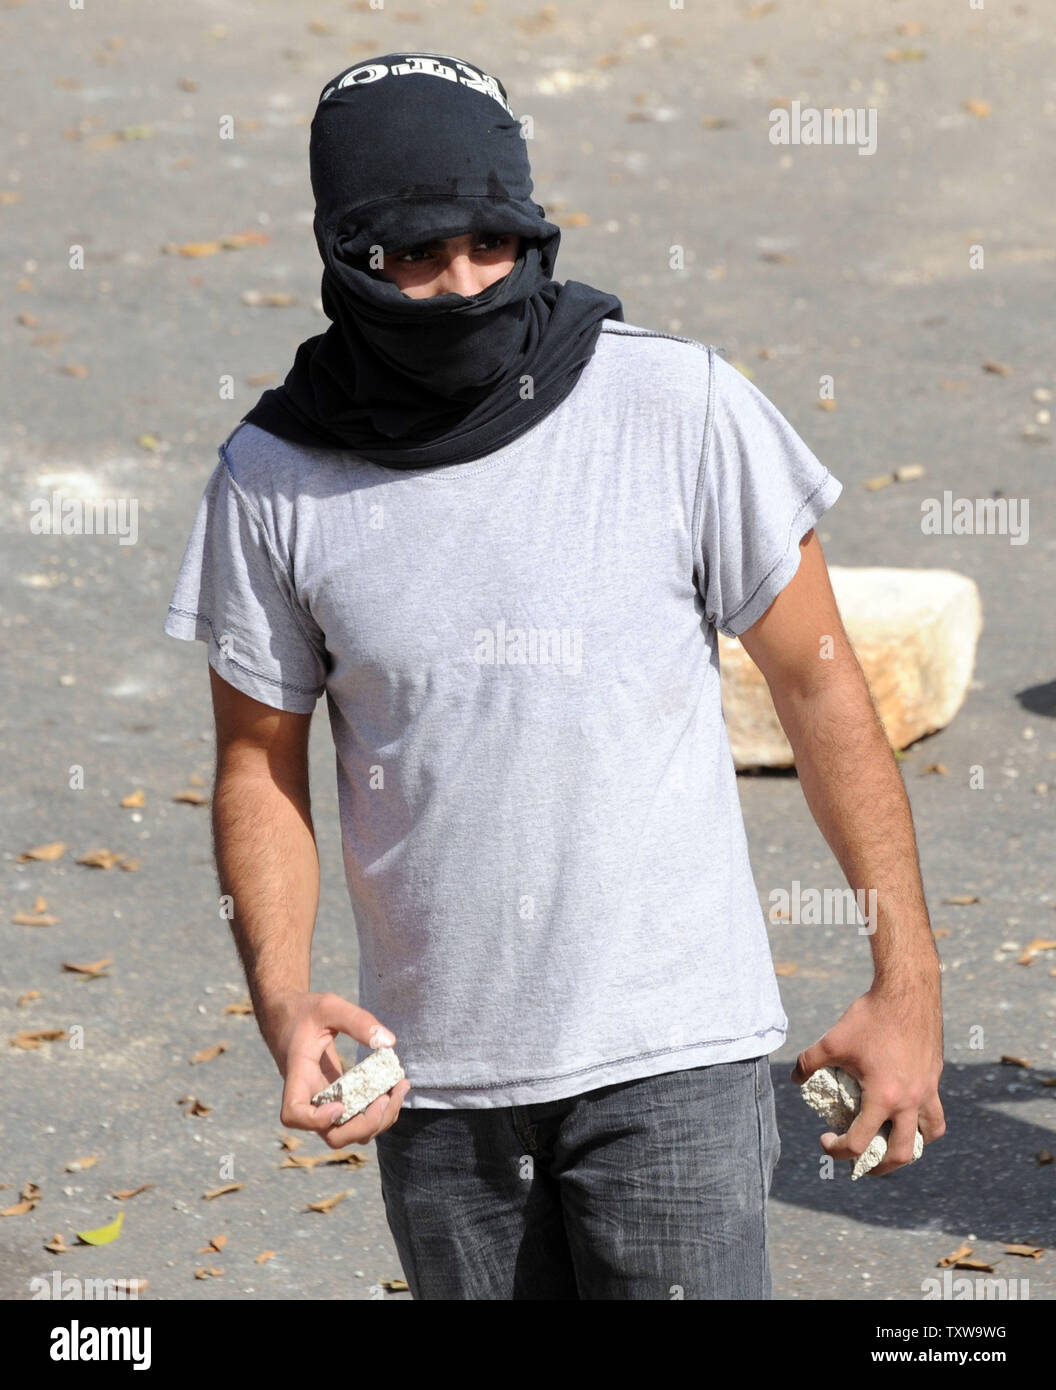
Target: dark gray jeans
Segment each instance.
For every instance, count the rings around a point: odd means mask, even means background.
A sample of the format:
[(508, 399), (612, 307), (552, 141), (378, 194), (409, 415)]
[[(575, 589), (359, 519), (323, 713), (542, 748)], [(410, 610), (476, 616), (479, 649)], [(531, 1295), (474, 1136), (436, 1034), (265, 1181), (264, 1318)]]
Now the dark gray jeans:
[(413, 1299), (545, 1300), (771, 1299), (766, 1200), (780, 1149), (768, 1057), (761, 1056), (618, 1083), (559, 1100), (492, 1109), (402, 1110), (395, 1124), (375, 1139), (387, 1219)]

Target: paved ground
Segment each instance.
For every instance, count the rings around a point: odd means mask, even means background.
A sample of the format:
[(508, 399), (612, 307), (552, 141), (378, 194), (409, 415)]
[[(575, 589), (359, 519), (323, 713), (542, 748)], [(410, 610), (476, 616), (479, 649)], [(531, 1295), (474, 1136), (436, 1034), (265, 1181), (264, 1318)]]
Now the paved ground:
[[(970, 698), (950, 728), (910, 750), (904, 765), (945, 973), (948, 1135), (915, 1167), (876, 1184), (818, 1180), (818, 1126), (786, 1078), (796, 1052), (822, 1034), (870, 979), (865, 939), (837, 928), (773, 927), (791, 1033), (773, 1062), (783, 1146), (771, 1212), (777, 1297), (918, 1300), (937, 1259), (965, 1240), (1003, 1276), (1029, 1277), (1031, 1298), (1054, 1296), (1056, 1260), (1001, 1257), (1006, 1240), (1053, 1247), (1056, 1167), (1035, 1157), (1055, 1144), (1054, 953), (1024, 968), (1004, 943), (1056, 937), (1053, 433), (1031, 393), (1056, 387), (1052, 332), (1054, 41), (1040, 2), (954, 11), (935, 0), (864, 3), (559, 4), (273, 5), (240, 0), (159, 8), (105, 0), (81, 12), (8, 3), (0, 13), (0, 55), (13, 135), (0, 202), (6, 239), (3, 333), (15, 389), (3, 440), (1, 614), (5, 641), (2, 1030), (83, 1029), (84, 1047), (3, 1048), (0, 1171), (5, 1207), (31, 1182), (43, 1193), (33, 1211), (3, 1220), (0, 1296), (26, 1299), (33, 1275), (146, 1278), (156, 1298), (372, 1298), (400, 1271), (384, 1218), (372, 1147), (362, 1167), (280, 1171), (279, 1079), (250, 1017), (221, 1012), (245, 994), (233, 947), (216, 911), (207, 809), (169, 800), (196, 775), (209, 790), (212, 736), (204, 648), (174, 643), (160, 631), (176, 567), (217, 446), (262, 388), (250, 378), (281, 380), (299, 340), (322, 329), (306, 157), (308, 121), (324, 80), (358, 57), (410, 46), (459, 53), (504, 76), (517, 111), (534, 116), (537, 198), (567, 227), (557, 273), (618, 291), (628, 320), (721, 344), (786, 414), (846, 487), (820, 533), (831, 562), (957, 568), (980, 584), (986, 619)], [(791, 775), (740, 778), (759, 889), (843, 882)], [(354, 990), (356, 952), (337, 839), (332, 743), (324, 714), (312, 728), (315, 805), (324, 877), (315, 987)], [(29, 534), (32, 499), (88, 489), (139, 500), (139, 539)], [(790, 101), (876, 110), (877, 151), (769, 143), (769, 110)], [(921, 535), (919, 501), (943, 493), (1030, 498), (1030, 537)], [(122, 1209), (126, 1226), (115, 1244), (54, 1256), (43, 1243), (109, 1222)], [(269, 243), (190, 260), (163, 246), (264, 231)], [(76, 855), (100, 844), (142, 860), (138, 873), (76, 866)], [(925, 478), (870, 493), (863, 480), (903, 463), (923, 463)], [(71, 848), (55, 863), (19, 863), (20, 850), (60, 838)], [(12, 925), (41, 895), (61, 922), (51, 927)], [(248, 289), (294, 295), (291, 307), (249, 307), (240, 296)], [(815, 408), (821, 374), (835, 376), (838, 409)], [(107, 957), (115, 962), (102, 980), (61, 969)], [(206, 1202), (229, 1170), (244, 1188)], [(192, 1066), (195, 1051), (225, 1040), (224, 1054)], [(349, 1191), (329, 1215), (304, 1204)], [(686, 270), (667, 268), (671, 245), (686, 247)], [(219, 400), (217, 379), (230, 373), (237, 399)], [(70, 246), (84, 247), (85, 269), (70, 269)], [(235, 139), (217, 138), (224, 116), (235, 117)], [(142, 811), (117, 805), (142, 786)], [(153, 1184), (124, 1202), (109, 1193)], [(189, 1095), (212, 1109), (189, 1116)]]

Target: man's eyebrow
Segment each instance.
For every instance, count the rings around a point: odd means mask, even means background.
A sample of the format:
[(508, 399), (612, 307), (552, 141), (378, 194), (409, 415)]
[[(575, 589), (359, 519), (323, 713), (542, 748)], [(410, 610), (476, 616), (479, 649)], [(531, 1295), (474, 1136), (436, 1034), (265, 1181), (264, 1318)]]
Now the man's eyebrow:
[[(395, 249), (400, 253), (434, 249), (455, 238), (437, 238), (406, 245)], [(467, 235), (475, 236), (479, 239), (490, 237), (502, 237), (516, 235), (516, 233), (508, 232), (482, 231), (478, 233), (468, 233)]]

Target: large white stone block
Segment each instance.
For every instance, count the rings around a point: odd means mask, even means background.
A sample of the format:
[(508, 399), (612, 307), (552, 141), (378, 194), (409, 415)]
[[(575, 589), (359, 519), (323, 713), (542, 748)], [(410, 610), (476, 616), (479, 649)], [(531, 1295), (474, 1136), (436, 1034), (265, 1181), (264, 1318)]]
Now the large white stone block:
[[(977, 640), (983, 624), (978, 586), (969, 577), (950, 570), (831, 566), (829, 572), (841, 616), (892, 746), (899, 749), (948, 724), (962, 705), (973, 673)], [(738, 640), (718, 634), (723, 706), (736, 768), (792, 767), (795, 758), (779, 721), (765, 679)]]

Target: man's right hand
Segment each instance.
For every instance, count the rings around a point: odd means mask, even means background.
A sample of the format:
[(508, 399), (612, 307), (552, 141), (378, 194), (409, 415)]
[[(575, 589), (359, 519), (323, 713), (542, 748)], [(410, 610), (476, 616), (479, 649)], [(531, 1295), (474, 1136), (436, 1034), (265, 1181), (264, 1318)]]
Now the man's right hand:
[(334, 1123), (344, 1108), (337, 1102), (315, 1107), (310, 1098), (338, 1078), (343, 1071), (333, 1043), (340, 1031), (369, 1047), (389, 1045), (384, 1026), (368, 1011), (335, 994), (304, 992), (284, 995), (269, 1003), (263, 1017), (258, 1018), (259, 1028), (285, 1081), (280, 1117), (281, 1123), (288, 1128), (316, 1131), (333, 1150), (352, 1144), (365, 1144), (395, 1123), (404, 1099), (411, 1087), (406, 1078), (342, 1126)]

